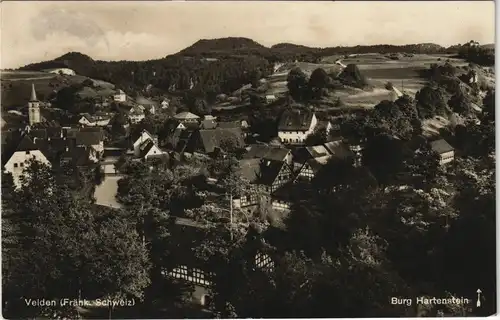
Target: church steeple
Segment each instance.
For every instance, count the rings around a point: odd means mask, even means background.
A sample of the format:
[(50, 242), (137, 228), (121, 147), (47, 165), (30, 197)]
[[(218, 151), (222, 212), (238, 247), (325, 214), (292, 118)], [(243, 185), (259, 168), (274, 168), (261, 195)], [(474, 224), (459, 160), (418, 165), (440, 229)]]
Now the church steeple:
[(33, 83), (32, 87), (30, 100), (28, 104), (28, 109), (29, 115), (28, 113), (29, 119), (29, 124), (32, 125), (41, 122), (40, 103), (38, 99), (37, 98), (35, 88)]
[(35, 87), (33, 83), (32, 82), (32, 86), (31, 93), (30, 102), (34, 102), (38, 101), (36, 94)]

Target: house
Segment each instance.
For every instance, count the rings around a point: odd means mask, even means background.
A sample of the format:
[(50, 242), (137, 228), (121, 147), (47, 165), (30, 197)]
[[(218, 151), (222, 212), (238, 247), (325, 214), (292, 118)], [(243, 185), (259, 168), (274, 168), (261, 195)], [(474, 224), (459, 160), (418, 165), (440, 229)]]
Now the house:
[(94, 148), (88, 148), (84, 146), (77, 146), (69, 149), (68, 146), (65, 153), (64, 151), (59, 162), (63, 163), (67, 163), (79, 167), (91, 165), (97, 163), (99, 160), (99, 155)]
[(253, 144), (246, 148), (247, 152), (243, 154), (243, 159), (261, 159), (277, 161), (284, 162), (291, 166), (292, 162), (292, 151), (289, 149), (277, 146), (271, 146), (260, 144)]
[(200, 128), (201, 124), (197, 122), (178, 122), (178, 124), (175, 129), (176, 130), (185, 130), (192, 131), (196, 130)]
[(266, 103), (271, 103), (275, 101), (276, 101), (277, 98), (276, 97), (274, 94), (269, 94), (271, 95), (266, 95), (265, 97)]
[(157, 103), (148, 99), (147, 99), (144, 97), (140, 96), (136, 98), (136, 102), (139, 107), (145, 111), (147, 111), (151, 113), (151, 114), (155, 114), (156, 112), (157, 107)]
[(154, 157), (165, 155), (165, 152), (164, 152), (157, 146), (153, 140), (146, 140), (140, 144), (138, 150), (139, 152), (138, 157), (144, 160), (148, 160), (149, 158)]
[(144, 107), (140, 106), (136, 106), (132, 107), (129, 113), (129, 119), (132, 124), (136, 124), (142, 121), (145, 117)]
[(138, 136), (134, 137), (133, 138), (133, 142), (132, 147), (135, 156), (139, 157), (141, 152), (140, 150), (140, 146), (144, 143), (148, 141), (153, 141), (154, 144), (158, 144), (158, 140), (156, 136), (151, 134), (147, 130), (143, 130)]
[(14, 184), (16, 188), (20, 188), (22, 184), (21, 177), (25, 174), (24, 169), (28, 164), (30, 160), (35, 160), (47, 165), (51, 166), (51, 164), (42, 150), (39, 145), (35, 144), (35, 142), (32, 138), (27, 135), (24, 135), (13, 153), (9, 155), (7, 160), (4, 166), (4, 171), (12, 174)]
[(467, 81), (469, 84), (473, 84), (478, 83), (478, 76), (476, 71), (472, 70), (467, 74)]
[(293, 172), (287, 164), (283, 162), (272, 160), (258, 159), (254, 158), (252, 159), (244, 159), (240, 160), (240, 172), (243, 177), (255, 186), (255, 190), (246, 195), (242, 195), (239, 199), (235, 199), (234, 204), (236, 208), (240, 208), (246, 210), (249, 212), (255, 210), (259, 203), (260, 191), (264, 194), (271, 195), (287, 183), (293, 180)]
[(199, 121), (200, 117), (190, 112), (182, 112), (175, 115), (174, 118), (175, 119), (182, 123), (191, 123), (195, 122), (197, 123)]
[(126, 102), (127, 98), (127, 97), (124, 91), (120, 89), (118, 90), (117, 90), (113, 96), (113, 101), (118, 102)]
[(191, 140), (191, 136), (192, 136), (194, 131), (186, 129), (176, 129), (173, 134), (168, 138), (167, 139), (167, 143), (173, 151), (180, 153), (183, 153)]
[(168, 107), (169, 109), (170, 103), (168, 99), (164, 99), (160, 104), (162, 109), (167, 109)]
[(288, 110), (283, 113), (280, 119), (278, 127), (278, 136), (281, 142), (285, 144), (303, 144), (308, 135), (314, 132), (318, 121), (315, 115), (312, 111), (306, 110)]
[(187, 152), (196, 152), (204, 154), (211, 154), (218, 150), (223, 149), (225, 141), (230, 141), (234, 143), (235, 147), (243, 147), (244, 143), (243, 135), (241, 129), (237, 128), (230, 128), (226, 129), (220, 128), (213, 129), (204, 129), (196, 130), (192, 135), (186, 149)]
[(103, 113), (94, 115), (93, 116), (87, 113), (82, 113), (81, 116), (80, 121), (79, 119), (78, 123), (84, 126), (105, 126), (109, 125), (111, 118), (111, 116)]
[(307, 160), (300, 169), (296, 178), (299, 179), (303, 178), (304, 179), (309, 181), (312, 180), (321, 169), (324, 165), (326, 165), (328, 161), (331, 157), (328, 155), (316, 158)]
[(442, 165), (446, 164), (453, 161), (454, 159), (454, 148), (446, 141), (443, 139), (439, 139), (441, 140), (432, 141), (431, 143), (431, 147), (433, 151), (439, 155), (440, 159), (439, 163)]
[(95, 151), (98, 158), (103, 154), (104, 150), (104, 131), (99, 127), (87, 127), (85, 128), (71, 128), (63, 131), (63, 137), (70, 142), (70, 148), (79, 147), (87, 148), (91, 148)]
[(77, 73), (73, 70), (68, 68), (50, 68), (52, 69), (47, 69), (41, 70), (44, 72), (56, 74), (63, 75), (75, 76), (76, 74)]
[(313, 179), (319, 171), (330, 159), (335, 158), (345, 160), (355, 160), (355, 153), (351, 151), (348, 145), (341, 141), (332, 141), (322, 145), (310, 146), (297, 150), (294, 157), (294, 168), (297, 172), (297, 179), (302, 178), (309, 181)]

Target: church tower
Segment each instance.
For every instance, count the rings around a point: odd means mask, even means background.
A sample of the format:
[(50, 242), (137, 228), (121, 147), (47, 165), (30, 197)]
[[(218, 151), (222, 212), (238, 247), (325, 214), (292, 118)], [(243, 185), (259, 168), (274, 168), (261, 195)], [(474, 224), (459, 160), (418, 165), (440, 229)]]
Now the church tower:
[(29, 110), (29, 122), (30, 126), (36, 123), (40, 123), (41, 121), (40, 106), (40, 102), (37, 98), (35, 88), (33, 83), (32, 87), (30, 100), (28, 104)]

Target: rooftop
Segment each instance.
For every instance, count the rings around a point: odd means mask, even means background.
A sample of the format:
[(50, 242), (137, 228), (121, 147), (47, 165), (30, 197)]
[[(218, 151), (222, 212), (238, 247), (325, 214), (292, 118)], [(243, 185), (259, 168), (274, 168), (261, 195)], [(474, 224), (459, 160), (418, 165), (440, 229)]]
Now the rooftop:
[(190, 112), (182, 112), (175, 115), (174, 118), (180, 120), (186, 120), (199, 119), (200, 117)]
[(272, 160), (279, 161), (285, 161), (286, 156), (292, 151), (286, 148), (257, 144), (253, 144), (248, 147), (246, 152), (243, 156), (244, 159), (249, 159), (256, 158)]
[(448, 142), (443, 139), (439, 139), (441, 140), (432, 141), (431, 144), (431, 148), (436, 152), (439, 154), (442, 154), (447, 152), (454, 151), (454, 149)]
[(286, 110), (282, 115), (279, 122), (278, 129), (280, 131), (307, 131), (310, 127), (314, 114), (312, 111), (306, 110)]

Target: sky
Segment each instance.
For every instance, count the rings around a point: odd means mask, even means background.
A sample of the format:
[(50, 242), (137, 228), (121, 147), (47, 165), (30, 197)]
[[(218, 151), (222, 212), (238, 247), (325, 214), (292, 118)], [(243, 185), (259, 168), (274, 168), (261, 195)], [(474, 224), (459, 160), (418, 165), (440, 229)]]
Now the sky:
[(8, 1), (1, 3), (0, 67), (5, 68), (14, 68), (31, 63), (52, 59), (71, 51), (81, 52), (99, 60), (143, 60), (159, 58), (177, 52), (199, 40), (233, 36), (250, 38), (266, 46), (286, 42), (318, 47), (382, 44), (405, 44), (433, 42), (445, 46), (476, 40), (483, 44), (494, 43), (495, 25), (494, 1), (459, 1), (397, 2), (367, 1), (344, 2), (232, 1), (189, 1), (177, 2), (121, 1), (112, 2), (82, 1), (40, 2)]

